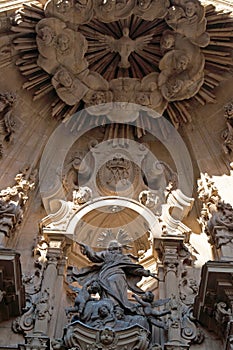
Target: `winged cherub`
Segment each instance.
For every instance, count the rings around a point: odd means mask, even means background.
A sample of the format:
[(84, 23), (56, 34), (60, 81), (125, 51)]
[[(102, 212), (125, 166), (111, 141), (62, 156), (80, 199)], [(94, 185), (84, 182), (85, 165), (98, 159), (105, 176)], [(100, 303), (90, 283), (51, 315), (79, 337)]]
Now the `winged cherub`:
[(153, 37), (153, 34), (150, 34), (139, 37), (135, 39), (131, 39), (129, 36), (129, 28), (125, 26), (122, 30), (122, 37), (119, 39), (115, 39), (114, 37), (106, 35), (102, 35), (99, 37), (99, 41), (106, 44), (106, 45), (111, 52), (116, 52), (120, 55), (121, 59), (118, 65), (121, 69), (122, 68), (126, 69), (130, 67), (129, 57), (131, 53), (135, 51), (135, 52), (142, 51), (146, 46), (146, 45), (150, 43)]

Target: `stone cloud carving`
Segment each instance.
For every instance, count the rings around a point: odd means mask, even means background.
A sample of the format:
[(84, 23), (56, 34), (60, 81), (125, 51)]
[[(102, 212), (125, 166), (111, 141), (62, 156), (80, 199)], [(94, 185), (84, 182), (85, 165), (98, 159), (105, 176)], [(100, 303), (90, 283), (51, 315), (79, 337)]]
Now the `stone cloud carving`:
[[(165, 110), (170, 102), (189, 99), (198, 93), (204, 82), (204, 70), (205, 58), (199, 47), (206, 47), (209, 43), (209, 36), (206, 31), (206, 24), (205, 9), (198, 0), (191, 1), (181, 0), (170, 1), (150, 0), (97, 0), (49, 0), (45, 5), (43, 10), (37, 10), (37, 21), (35, 25), (35, 39), (30, 39), (30, 48), (36, 45), (38, 50), (37, 65), (47, 74), (44, 79), (54, 88), (59, 98), (65, 105), (79, 107), (84, 105), (92, 116), (101, 116), (106, 115), (111, 121), (120, 122), (126, 117), (121, 115), (126, 103), (139, 104), (140, 108), (133, 110), (127, 121), (135, 121), (141, 111), (152, 109), (156, 114), (148, 113), (153, 117), (159, 117)], [(16, 38), (13, 43), (23, 52), (24, 42), (28, 42), (27, 38), (20, 39)], [(113, 111), (110, 105), (106, 107), (105, 103), (123, 103), (121, 110)], [(158, 35), (155, 24), (157, 19), (161, 19), (161, 27)], [(32, 85), (25, 83), (25, 89)], [(17, 32), (17, 26), (11, 29)], [(141, 21), (139, 28), (136, 21)], [(42, 88), (41, 96), (45, 93)]]

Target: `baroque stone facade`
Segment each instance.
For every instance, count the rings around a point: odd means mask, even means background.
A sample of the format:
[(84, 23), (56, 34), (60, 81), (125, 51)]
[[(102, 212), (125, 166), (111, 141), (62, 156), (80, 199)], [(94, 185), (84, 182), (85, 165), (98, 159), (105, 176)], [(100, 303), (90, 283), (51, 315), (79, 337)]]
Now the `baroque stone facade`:
[(232, 5), (222, 1), (204, 2), (196, 0), (52, 0), (39, 2), (1, 2), (0, 9), (0, 154), (0, 349), (121, 350), (231, 350), (233, 342), (232, 311), (233, 210), (232, 133), (233, 79), (232, 72), (233, 24)]

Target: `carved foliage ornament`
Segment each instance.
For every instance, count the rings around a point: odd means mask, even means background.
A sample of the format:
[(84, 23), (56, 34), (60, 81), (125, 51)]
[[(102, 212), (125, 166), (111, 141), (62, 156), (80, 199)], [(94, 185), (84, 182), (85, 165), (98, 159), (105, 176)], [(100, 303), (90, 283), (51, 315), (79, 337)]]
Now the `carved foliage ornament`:
[[(163, 1), (153, 0), (100, 0), (96, 1), (88, 0), (49, 0), (43, 9), (35, 5), (26, 8), (27, 14), (22, 9), (16, 17), (16, 26), (11, 27), (13, 31), (20, 33), (22, 37), (14, 39), (15, 48), (24, 53), (38, 48), (38, 54), (32, 68), (31, 63), (25, 61), (27, 56), (17, 63), (23, 72), (28, 69), (29, 74), (40, 72), (38, 79), (34, 76), (24, 84), (25, 88), (30, 89), (34, 87), (38, 88), (34, 98), (42, 97), (54, 87), (61, 101), (59, 112), (66, 105), (73, 106), (73, 112), (79, 107), (81, 100), (89, 109), (89, 113), (95, 115), (107, 115), (110, 120), (119, 121), (119, 113), (114, 113), (111, 106), (105, 106), (106, 103), (117, 102), (123, 103), (122, 110), (127, 103), (136, 103), (141, 105), (142, 109), (147, 107), (156, 111), (151, 117), (159, 117), (167, 107), (168, 103), (188, 99), (196, 95), (204, 83), (204, 70), (205, 58), (200, 49), (209, 45), (210, 37), (206, 30), (206, 24), (205, 9), (198, 0)], [(33, 35), (24, 23), (30, 15), (35, 26)], [(136, 119), (138, 115), (138, 110), (132, 112), (131, 121)], [(210, 95), (207, 91), (201, 95), (208, 101)], [(102, 105), (98, 109), (91, 106)], [(58, 111), (54, 106), (54, 116)], [(183, 108), (181, 114), (186, 113)], [(213, 78), (218, 79), (217, 75)]]

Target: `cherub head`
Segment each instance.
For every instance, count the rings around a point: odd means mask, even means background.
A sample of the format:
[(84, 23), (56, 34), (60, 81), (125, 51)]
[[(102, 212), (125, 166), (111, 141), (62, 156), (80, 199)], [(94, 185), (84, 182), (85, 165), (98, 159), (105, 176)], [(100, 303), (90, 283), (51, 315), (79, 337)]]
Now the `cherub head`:
[(109, 242), (108, 247), (108, 251), (113, 252), (117, 252), (121, 253), (122, 251), (122, 247), (120, 243), (116, 240), (113, 240)]
[(58, 34), (57, 41), (57, 48), (63, 53), (65, 53), (70, 47), (70, 40), (69, 36), (63, 33), (62, 32), (59, 36)]
[(175, 37), (174, 33), (170, 32), (171, 31), (166, 31), (162, 37), (160, 43), (160, 45), (162, 50), (168, 50), (173, 48), (175, 43)]
[(167, 91), (166, 93), (168, 99), (172, 98), (182, 89), (183, 85), (183, 81), (175, 77), (173, 77), (166, 82), (166, 87)]
[(100, 342), (105, 345), (109, 345), (113, 343), (115, 336), (115, 334), (113, 330), (109, 328), (104, 328), (106, 329), (101, 330), (100, 335)]
[(114, 312), (116, 319), (121, 320), (125, 318), (124, 311), (120, 306), (116, 305), (114, 308)]
[(114, 0), (102, 0), (101, 8), (102, 10), (103, 11), (108, 13), (114, 10), (115, 9), (116, 1)]
[(105, 318), (109, 315), (110, 315), (111, 312), (110, 307), (107, 303), (103, 303), (99, 306), (98, 310), (98, 314), (102, 320), (103, 319)]
[(189, 18), (193, 17), (196, 13), (197, 11), (197, 7), (195, 3), (191, 1), (190, 1), (186, 3), (185, 6), (185, 13), (188, 18)]
[(189, 62), (189, 57), (187, 55), (183, 54), (179, 56), (176, 60), (176, 68), (177, 72), (181, 72), (187, 69)]
[(150, 105), (150, 93), (148, 92), (138, 91), (136, 94), (135, 99), (135, 103), (140, 104), (138, 105), (146, 106)]
[(147, 291), (143, 294), (142, 299), (142, 300), (147, 302), (152, 303), (154, 299), (154, 295), (151, 291)]
[(60, 84), (67, 88), (70, 88), (72, 86), (73, 82), (73, 80), (70, 74), (66, 69), (63, 69), (59, 71), (57, 77)]
[(184, 11), (180, 6), (171, 6), (168, 10), (168, 12), (167, 17), (166, 15), (168, 21), (175, 22), (177, 21), (183, 17), (184, 17), (185, 12)]

